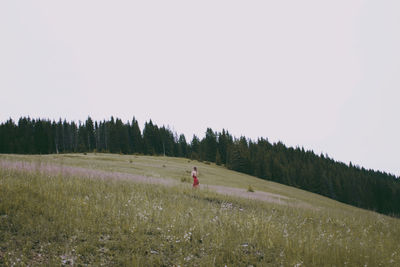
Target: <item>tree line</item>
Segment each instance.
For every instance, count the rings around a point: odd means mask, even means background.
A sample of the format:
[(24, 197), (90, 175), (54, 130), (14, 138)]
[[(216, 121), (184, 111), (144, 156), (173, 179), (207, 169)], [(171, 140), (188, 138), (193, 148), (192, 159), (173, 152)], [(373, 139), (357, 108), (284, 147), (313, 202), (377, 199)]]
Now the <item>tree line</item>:
[(28, 117), (21, 117), (16, 124), (12, 119), (0, 124), (0, 153), (33, 154), (100, 152), (129, 154), (162, 155), (176, 157), (182, 157), (224, 165), (229, 169), (317, 193), (348, 204), (394, 216), (400, 216), (400, 178), (385, 172), (377, 171), (336, 161), (327, 155), (317, 155), (312, 151), (297, 147), (287, 147), (281, 142), (271, 143), (266, 139), (251, 140), (243, 136), (239, 138), (233, 137), (228, 131), (216, 132), (209, 128), (205, 131), (205, 136), (201, 139), (194, 135), (191, 140), (187, 140), (183, 134), (178, 135), (165, 126), (159, 127), (151, 121), (146, 122), (142, 131), (139, 126), (138, 122), (135, 118), (125, 123), (120, 119), (112, 117), (108, 120), (94, 121), (89, 117), (83, 122), (52, 121), (47, 119), (32, 119)]

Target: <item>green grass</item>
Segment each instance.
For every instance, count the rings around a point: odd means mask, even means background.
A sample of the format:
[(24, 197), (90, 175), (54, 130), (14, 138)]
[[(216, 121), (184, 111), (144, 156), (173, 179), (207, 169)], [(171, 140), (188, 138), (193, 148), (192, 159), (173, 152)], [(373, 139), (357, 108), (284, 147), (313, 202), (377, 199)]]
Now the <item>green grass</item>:
[[(101, 180), (32, 171), (19, 171), (0, 167), (0, 265), (76, 265), (107, 266), (114, 265), (137, 266), (342, 266), (396, 266), (400, 260), (400, 220), (355, 208), (303, 191), (228, 171), (221, 167), (175, 158), (89, 154), (84, 155), (27, 156), (1, 155), (0, 159), (62, 164), (90, 168), (171, 178), (180, 182), (179, 186), (166, 187), (161, 185), (138, 184), (125, 180)], [(315, 209), (294, 207), (219, 195), (204, 189), (194, 191), (189, 184), (181, 181), (194, 164), (199, 170), (201, 183), (235, 186), (247, 189), (250, 185), (254, 190), (277, 193), (315, 205)]]
[(218, 185), (242, 188), (246, 190), (250, 187), (255, 191), (262, 191), (282, 195), (294, 200), (311, 205), (316, 208), (345, 211), (353, 213), (356, 208), (338, 202), (325, 197), (292, 187), (261, 179), (248, 175), (232, 171), (220, 166), (213, 164), (207, 164), (192, 160), (181, 158), (164, 157), (160, 156), (123, 155), (98, 153), (96, 154), (90, 153), (86, 155), (82, 154), (38, 155), (0, 155), (0, 159), (11, 160), (18, 160), (30, 162), (43, 163), (54, 163), (64, 165), (81, 167), (85, 168), (142, 175), (158, 178), (168, 178), (173, 179), (179, 182), (192, 182), (190, 175), (193, 166), (198, 166), (200, 185)]

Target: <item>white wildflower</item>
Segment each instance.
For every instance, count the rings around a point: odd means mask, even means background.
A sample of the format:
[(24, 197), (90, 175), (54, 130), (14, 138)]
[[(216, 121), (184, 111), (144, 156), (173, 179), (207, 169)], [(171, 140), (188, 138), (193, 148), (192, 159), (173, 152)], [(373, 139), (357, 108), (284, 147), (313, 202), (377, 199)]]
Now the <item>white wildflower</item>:
[(185, 261), (190, 261), (193, 257), (194, 256), (190, 254), (190, 255), (184, 258)]
[(102, 235), (101, 237), (100, 235), (99, 241), (104, 242), (109, 240), (110, 239), (110, 235)]
[(154, 210), (155, 209), (162, 210), (164, 209), (159, 205), (153, 205)]
[(221, 205), (221, 209), (226, 210), (231, 209), (233, 208), (233, 204), (228, 202), (223, 202)]
[(70, 255), (63, 255), (61, 256), (60, 256), (62, 264), (65, 265), (69, 265), (73, 266), (74, 264), (74, 258)]
[(189, 241), (191, 238), (192, 233), (190, 232), (186, 233), (185, 233), (183, 238), (185, 241)]
[(217, 222), (219, 219), (218, 215), (217, 217), (216, 215), (212, 220), (212, 222)]
[(289, 236), (289, 235), (286, 228), (285, 228), (283, 233), (283, 237), (286, 238)]
[(110, 250), (107, 248), (103, 247), (98, 250), (100, 253), (106, 253)]

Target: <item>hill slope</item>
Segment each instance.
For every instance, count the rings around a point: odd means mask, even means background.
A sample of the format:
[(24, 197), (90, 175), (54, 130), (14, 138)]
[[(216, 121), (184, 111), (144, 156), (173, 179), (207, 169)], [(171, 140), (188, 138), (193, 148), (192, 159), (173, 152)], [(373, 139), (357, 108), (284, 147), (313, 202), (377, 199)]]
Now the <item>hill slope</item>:
[(251, 140), (243, 136), (239, 138), (234, 137), (227, 131), (215, 132), (209, 127), (205, 132), (205, 136), (201, 139), (194, 135), (191, 141), (186, 139), (184, 135), (175, 133), (165, 126), (159, 127), (151, 121), (145, 123), (143, 131), (139, 128), (138, 122), (134, 117), (131, 122), (123, 123), (121, 119), (112, 117), (107, 121), (93, 121), (90, 117), (83, 123), (69, 122), (60, 120), (56, 122), (48, 119), (32, 119), (28, 117), (21, 117), (17, 123), (11, 119), (4, 123), (0, 123), (0, 153), (33, 154), (43, 154), (105, 152), (129, 154), (162, 155), (173, 157), (181, 157), (211, 162), (224, 165), (233, 170), (319, 194), (344, 203), (389, 215), (400, 217), (400, 178), (386, 172), (373, 170), (358, 166), (337, 161), (325, 154), (317, 155), (312, 151), (298, 147), (288, 147), (281, 142), (271, 143), (266, 139)]
[(207, 186), (219, 186), (239, 188), (246, 192), (249, 185), (257, 192), (265, 192), (278, 195), (299, 203), (305, 203), (311, 205), (315, 208), (336, 208), (342, 210), (353, 210), (358, 209), (353, 207), (322, 196), (318, 194), (314, 194), (300, 189), (261, 179), (238, 172), (232, 171), (212, 163), (204, 163), (194, 160), (190, 160), (183, 158), (131, 155), (104, 154), (100, 153), (95, 154), (72, 154), (50, 155), (35, 156), (27, 155), (0, 155), (0, 159), (20, 160), (30, 162), (40, 162), (41, 164), (52, 163), (63, 165), (80, 167), (88, 169), (102, 170), (110, 172), (115, 172), (139, 175), (147, 177), (168, 179), (178, 182), (184, 181), (191, 183), (190, 173), (194, 165), (198, 167), (199, 173), (199, 177), (202, 187)]
[[(312, 193), (227, 170), (221, 167), (180, 158), (137, 156), (123, 156), (112, 154), (69, 154), (65, 155), (30, 156), (0, 155), (0, 264), (26, 263), (31, 264), (101, 264), (189, 266), (218, 266), (279, 265), (300, 266), (365, 265), (369, 266), (392, 265), (399, 261), (400, 220), (352, 207)], [(192, 190), (186, 181), (194, 164), (198, 168), (202, 190)], [(249, 185), (261, 196), (272, 196), (269, 198), (257, 197), (262, 201), (245, 199), (253, 193), (246, 192)], [(219, 190), (226, 195), (215, 194), (212, 190)], [(244, 193), (241, 198), (233, 196)]]

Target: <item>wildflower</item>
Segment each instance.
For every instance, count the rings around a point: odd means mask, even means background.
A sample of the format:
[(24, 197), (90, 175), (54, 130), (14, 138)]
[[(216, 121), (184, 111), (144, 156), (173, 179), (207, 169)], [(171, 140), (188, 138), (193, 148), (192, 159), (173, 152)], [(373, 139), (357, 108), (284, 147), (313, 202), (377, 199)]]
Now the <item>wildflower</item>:
[(100, 236), (99, 241), (102, 242), (108, 241), (110, 239), (110, 235), (108, 235), (102, 236), (104, 235)]
[(74, 264), (74, 258), (70, 255), (63, 255), (61, 256), (60, 256), (62, 264), (65, 265), (69, 265), (73, 266)]
[(159, 205), (154, 205), (153, 208), (156, 209), (160, 210), (160, 211), (164, 209)]
[(190, 232), (186, 233), (184, 235), (184, 240), (187, 241), (191, 240), (192, 233)]
[(289, 236), (289, 235), (286, 228), (284, 230), (283, 237), (286, 238)]
[(231, 209), (233, 208), (233, 204), (228, 202), (223, 202), (221, 205), (221, 209), (226, 210)]
[(103, 247), (98, 250), (100, 253), (106, 253), (110, 250), (107, 248)]
[(193, 257), (194, 256), (190, 254), (190, 255), (184, 258), (185, 261), (190, 261)]
[(212, 222), (217, 222), (219, 218), (217, 217), (219, 216), (215, 216), (212, 220)]

